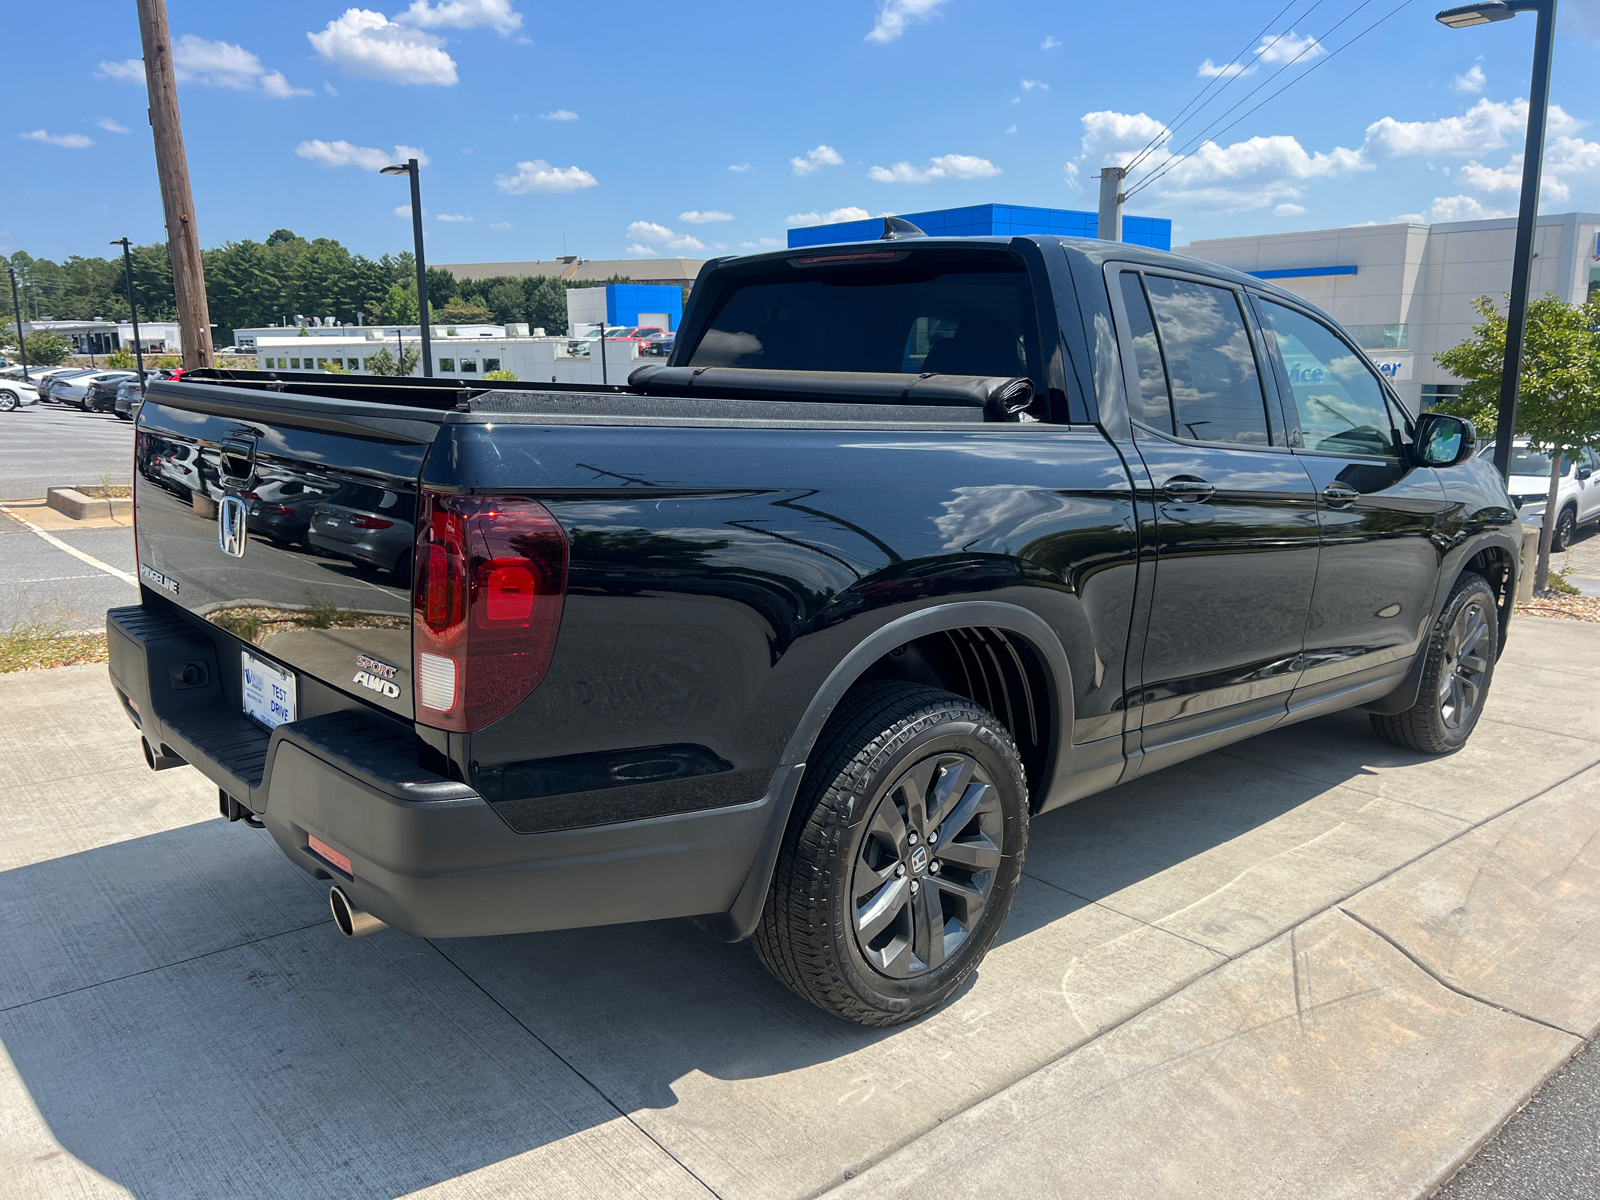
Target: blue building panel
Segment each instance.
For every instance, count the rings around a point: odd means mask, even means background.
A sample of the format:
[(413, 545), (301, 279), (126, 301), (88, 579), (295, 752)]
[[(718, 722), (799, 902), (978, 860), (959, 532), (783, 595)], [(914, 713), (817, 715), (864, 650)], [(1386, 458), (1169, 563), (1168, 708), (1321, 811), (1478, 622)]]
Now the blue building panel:
[(640, 313), (667, 314), (670, 332), (677, 330), (682, 314), (682, 289), (675, 285), (606, 284), (606, 321), (608, 325), (635, 326), (640, 325)]
[(1339, 266), (1277, 269), (1247, 272), (1253, 277), (1265, 280), (1330, 276), (1355, 275), (1359, 272), (1355, 265)]
[[(1014, 205), (986, 204), (947, 209), (898, 214), (933, 237), (1042, 235), (1095, 238), (1098, 228), (1097, 213)], [(877, 239), (882, 233), (881, 217), (865, 220), (795, 228), (788, 232), (789, 248)], [(1162, 250), (1171, 249), (1171, 221), (1167, 219), (1125, 215), (1123, 219), (1123, 241)]]

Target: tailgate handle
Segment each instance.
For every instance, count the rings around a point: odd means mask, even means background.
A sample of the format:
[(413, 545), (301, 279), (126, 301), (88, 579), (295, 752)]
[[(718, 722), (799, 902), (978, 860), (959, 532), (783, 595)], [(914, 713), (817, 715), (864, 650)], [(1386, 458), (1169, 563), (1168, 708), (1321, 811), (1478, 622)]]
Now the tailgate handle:
[(229, 438), (221, 442), (220, 463), (222, 473), (227, 476), (240, 479), (246, 479), (253, 473), (256, 444), (254, 439)]

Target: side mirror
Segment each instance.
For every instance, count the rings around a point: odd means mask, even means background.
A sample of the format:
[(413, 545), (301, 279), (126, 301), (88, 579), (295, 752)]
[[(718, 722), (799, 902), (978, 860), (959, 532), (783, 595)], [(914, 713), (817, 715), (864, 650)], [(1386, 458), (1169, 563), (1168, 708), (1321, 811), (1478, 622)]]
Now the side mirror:
[(1593, 470), (1591, 466), (1586, 463), (1578, 466), (1577, 471), (1577, 479), (1580, 481), (1586, 481), (1591, 478), (1593, 474)]
[(1470, 457), (1476, 448), (1477, 433), (1470, 420), (1437, 412), (1426, 412), (1417, 418), (1413, 455), (1423, 465), (1434, 467), (1449, 467), (1457, 465)]

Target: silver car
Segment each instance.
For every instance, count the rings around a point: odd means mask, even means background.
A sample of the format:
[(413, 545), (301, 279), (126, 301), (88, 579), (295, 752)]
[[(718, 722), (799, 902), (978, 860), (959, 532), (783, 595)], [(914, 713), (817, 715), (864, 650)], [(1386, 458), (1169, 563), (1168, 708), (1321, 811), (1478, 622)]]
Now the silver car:
[(415, 532), (410, 512), (400, 511), (401, 496), (395, 491), (368, 484), (350, 484), (340, 489), (335, 498), (340, 503), (319, 503), (312, 512), (306, 539), (314, 549), (363, 565), (384, 570), (398, 576), (409, 577)]

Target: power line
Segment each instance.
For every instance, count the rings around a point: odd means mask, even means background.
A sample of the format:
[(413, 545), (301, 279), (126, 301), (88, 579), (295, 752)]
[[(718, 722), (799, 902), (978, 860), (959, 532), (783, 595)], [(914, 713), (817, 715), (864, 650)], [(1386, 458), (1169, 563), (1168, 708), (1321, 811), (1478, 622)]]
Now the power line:
[[(1168, 139), (1185, 121), (1185, 115), (1213, 89), (1217, 87), (1217, 93), (1195, 110), (1190, 119), (1218, 96), (1230, 84), (1245, 73), (1243, 69), (1228, 75), (1227, 68), (1236, 64), (1297, 1), (1290, 0), (1233, 57), (1226, 62), (1198, 94), (1189, 101), (1124, 167), (1125, 172), (1132, 171), (1164, 140)], [(1315, 0), (1311, 8), (1297, 19), (1304, 21), (1325, 0)], [(1261, 48), (1263, 53), (1285, 35), (1279, 34), (1269, 45)]]
[[(1125, 199), (1149, 186), (1190, 155), (1192, 147), (1214, 137), (1220, 136), (1236, 126), (1286, 90), (1305, 78), (1413, 2), (1413, 0), (1402, 0), (1395, 7), (1298, 76), (1283, 85), (1221, 129), (1216, 129), (1215, 125), (1194, 139), (1186, 149), (1149, 174), (1136, 186), (1125, 193)], [(1338, 23), (1342, 24), (1372, 0), (1365, 1)], [(1239, 106), (1235, 105), (1217, 119), (1221, 120)], [(1244, 103), (1255, 91), (1251, 91), (1238, 103)]]

